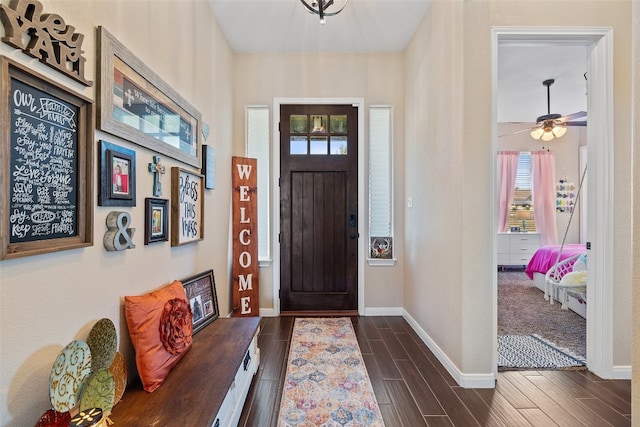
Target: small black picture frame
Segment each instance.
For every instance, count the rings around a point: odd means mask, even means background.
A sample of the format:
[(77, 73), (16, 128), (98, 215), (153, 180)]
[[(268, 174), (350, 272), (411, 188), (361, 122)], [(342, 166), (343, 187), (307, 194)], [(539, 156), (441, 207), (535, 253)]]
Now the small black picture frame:
[(136, 206), (136, 166), (135, 151), (101, 140), (100, 143), (100, 169), (101, 173), (98, 203), (101, 206), (124, 206), (129, 207)]
[(151, 243), (163, 241), (168, 241), (169, 237), (169, 202), (167, 199), (149, 198), (145, 198), (145, 227), (144, 244), (147, 245)]
[(213, 271), (211, 269), (186, 279), (182, 281), (193, 315), (193, 335), (219, 317), (219, 312)]
[(216, 153), (215, 148), (207, 145), (202, 145), (202, 169), (201, 173), (205, 178), (205, 189), (215, 189), (215, 171)]

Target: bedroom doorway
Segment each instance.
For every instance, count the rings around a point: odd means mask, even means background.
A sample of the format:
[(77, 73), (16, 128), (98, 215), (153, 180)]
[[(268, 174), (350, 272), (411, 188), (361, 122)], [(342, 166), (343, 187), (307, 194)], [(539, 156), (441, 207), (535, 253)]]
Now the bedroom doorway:
[[(589, 117), (589, 125), (586, 131), (587, 150), (590, 162), (587, 174), (590, 183), (587, 192), (587, 238), (590, 243), (587, 290), (590, 302), (586, 310), (586, 364), (591, 371), (604, 378), (613, 378), (613, 363), (612, 276), (612, 252), (613, 244), (611, 231), (612, 205), (606, 190), (612, 181), (611, 151), (612, 147), (611, 125), (612, 121), (612, 57), (611, 30), (603, 29), (513, 28), (515, 27), (492, 29), (494, 58), (493, 76), (495, 81), (493, 92), (494, 105), (497, 105), (498, 69), (498, 58), (501, 45), (520, 43), (542, 49), (546, 46), (567, 45), (583, 46), (587, 53), (587, 98)], [(492, 151), (495, 156), (499, 149), (498, 136), (500, 132), (496, 113)], [(495, 316), (497, 324), (498, 273), (496, 269), (495, 284), (496, 307)], [(559, 226), (559, 237), (561, 243), (564, 229)], [(497, 233), (497, 215), (493, 215)], [(496, 367), (498, 358), (496, 335)], [(522, 70), (525, 77), (528, 70)], [(575, 223), (579, 223), (579, 219), (574, 218)]]

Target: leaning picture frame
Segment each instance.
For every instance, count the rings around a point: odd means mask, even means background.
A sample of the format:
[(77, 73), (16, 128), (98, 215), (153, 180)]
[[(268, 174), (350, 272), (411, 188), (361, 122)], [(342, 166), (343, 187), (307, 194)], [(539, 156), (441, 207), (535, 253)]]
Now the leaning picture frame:
[(219, 311), (215, 284), (213, 270), (211, 269), (188, 278), (182, 281), (193, 315), (193, 334), (194, 334), (219, 317)]
[(101, 140), (100, 143), (100, 181), (98, 202), (99, 206), (125, 206), (129, 207), (136, 206), (136, 158), (135, 151)]
[(97, 121), (99, 129), (194, 167), (200, 167), (200, 142), (201, 114), (103, 27), (98, 27), (99, 53), (100, 59)]
[(169, 202), (167, 199), (149, 198), (145, 198), (145, 237), (144, 244), (147, 245), (151, 243), (163, 241), (168, 241), (169, 235)]

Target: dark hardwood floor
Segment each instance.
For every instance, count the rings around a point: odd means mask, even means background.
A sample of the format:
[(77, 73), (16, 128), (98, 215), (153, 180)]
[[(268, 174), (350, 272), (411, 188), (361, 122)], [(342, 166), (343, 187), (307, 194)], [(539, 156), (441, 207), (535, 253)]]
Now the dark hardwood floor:
[[(499, 372), (496, 389), (466, 389), (459, 387), (436, 358), (402, 317), (351, 317), (377, 400), (387, 427), (452, 426), (624, 426), (631, 426), (631, 382), (622, 380), (603, 380), (587, 371), (521, 371)], [(294, 317), (290, 317), (262, 318), (259, 339), (261, 358), (259, 370), (254, 379), (242, 413), (239, 425), (261, 427), (276, 426)]]

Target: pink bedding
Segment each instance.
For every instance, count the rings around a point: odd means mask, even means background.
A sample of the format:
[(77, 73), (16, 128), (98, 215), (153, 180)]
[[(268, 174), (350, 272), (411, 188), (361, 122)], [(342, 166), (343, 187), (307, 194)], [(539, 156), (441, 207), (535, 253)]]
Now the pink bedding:
[(586, 246), (583, 244), (565, 244), (562, 249), (562, 253), (559, 260), (557, 258), (561, 245), (548, 245), (540, 247), (533, 256), (527, 266), (525, 271), (529, 278), (533, 280), (533, 273), (538, 272), (544, 274), (555, 264), (557, 260), (560, 261), (577, 254), (581, 254), (586, 252)]

